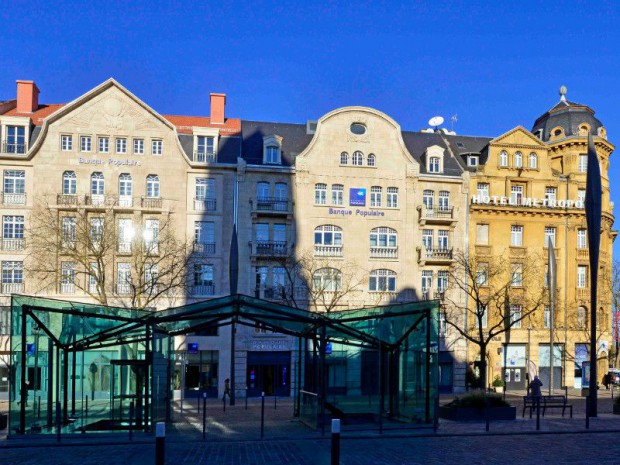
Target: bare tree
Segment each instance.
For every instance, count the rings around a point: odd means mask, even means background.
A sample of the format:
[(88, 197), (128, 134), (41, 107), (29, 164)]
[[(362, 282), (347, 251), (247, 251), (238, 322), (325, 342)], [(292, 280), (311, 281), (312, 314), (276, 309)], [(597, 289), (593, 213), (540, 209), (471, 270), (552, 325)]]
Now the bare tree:
[(31, 217), (29, 233), (29, 253), (24, 268), (36, 284), (35, 292), (57, 292), (71, 294), (78, 290), (102, 305), (116, 305), (142, 309), (156, 306), (161, 299), (170, 300), (183, 295), (187, 284), (190, 250), (186, 242), (177, 237), (172, 212), (160, 213), (144, 218), (134, 215), (117, 215), (111, 207), (89, 208), (82, 207), (60, 209), (44, 198), (35, 204)]
[(315, 257), (311, 251), (305, 251), (299, 254), (292, 253), (287, 259), (285, 264), (286, 282), (280, 289), (281, 299), (289, 306), (320, 311), (330, 312), (343, 305), (353, 296), (361, 292), (367, 273), (354, 263), (343, 260), (335, 260), (330, 257)]
[(446, 324), (452, 327), (469, 342), (477, 346), (480, 358), (481, 384), (487, 386), (487, 347), (493, 339), (505, 334), (509, 335), (512, 328), (519, 326), (521, 321), (529, 318), (548, 301), (548, 292), (544, 285), (544, 262), (538, 257), (523, 255), (511, 262), (505, 258), (508, 254), (493, 256), (485, 256), (455, 252), (453, 263), (448, 272), (450, 288), (455, 292), (446, 292), (444, 299)]

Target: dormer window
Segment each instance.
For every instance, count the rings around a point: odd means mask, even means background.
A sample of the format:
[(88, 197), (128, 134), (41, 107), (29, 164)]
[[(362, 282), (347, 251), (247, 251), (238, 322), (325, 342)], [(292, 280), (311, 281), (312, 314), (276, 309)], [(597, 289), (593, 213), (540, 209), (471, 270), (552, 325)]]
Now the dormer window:
[(6, 138), (2, 148), (4, 153), (9, 153), (22, 154), (26, 152), (25, 135), (25, 126), (7, 126), (6, 131)]
[[(215, 128), (193, 127), (194, 141), (194, 154), (193, 161), (199, 163), (205, 164), (214, 163), (217, 161), (217, 155), (218, 143), (219, 129)], [(154, 156), (157, 153), (153, 152)]]
[(437, 145), (429, 147), (426, 151), (426, 168), (428, 173), (436, 174), (443, 173), (444, 149)]
[(281, 164), (281, 149), (282, 137), (275, 135), (265, 136), (263, 139), (263, 164)]
[(478, 166), (479, 162), (478, 156), (475, 156), (471, 155), (467, 157), (467, 165), (470, 167), (474, 167)]

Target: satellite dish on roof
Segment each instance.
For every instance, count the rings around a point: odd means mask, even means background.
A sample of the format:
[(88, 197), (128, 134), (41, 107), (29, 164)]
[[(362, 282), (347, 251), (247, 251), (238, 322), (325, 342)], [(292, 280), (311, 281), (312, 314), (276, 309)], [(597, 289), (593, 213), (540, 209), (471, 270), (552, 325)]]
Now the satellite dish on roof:
[(440, 116), (435, 116), (430, 119), (428, 123), (430, 127), (437, 127), (444, 123), (444, 118)]

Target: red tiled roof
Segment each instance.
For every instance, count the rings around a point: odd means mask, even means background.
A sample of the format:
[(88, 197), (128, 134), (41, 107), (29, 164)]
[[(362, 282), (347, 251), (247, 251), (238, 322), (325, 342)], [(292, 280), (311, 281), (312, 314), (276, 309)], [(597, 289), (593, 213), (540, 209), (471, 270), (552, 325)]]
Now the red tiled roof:
[(241, 123), (240, 119), (234, 118), (226, 118), (224, 125), (215, 124), (211, 124), (209, 117), (190, 116), (168, 115), (161, 115), (165, 118), (177, 128), (177, 132), (180, 133), (191, 134), (193, 126), (199, 127), (220, 128), (220, 135), (239, 135), (241, 132)]
[[(178, 133), (191, 134), (193, 126), (200, 127), (218, 128), (221, 135), (239, 135), (241, 132), (241, 123), (240, 119), (234, 118), (228, 118), (223, 125), (210, 124), (210, 117), (169, 115), (161, 115), (176, 127)], [(31, 118), (34, 125), (38, 126), (42, 125), (44, 119), (65, 105), (66, 104), (47, 104), (45, 105), (40, 105), (38, 109), (33, 113), (20, 113), (14, 108), (5, 113), (4, 116), (10, 116), (27, 117)]]
[(27, 117), (31, 118), (34, 125), (38, 126), (42, 125), (43, 121), (45, 118), (64, 106), (66, 104), (50, 104), (48, 105), (39, 105), (38, 109), (33, 113), (21, 113), (17, 112), (16, 108), (8, 111), (2, 116), (8, 116)]

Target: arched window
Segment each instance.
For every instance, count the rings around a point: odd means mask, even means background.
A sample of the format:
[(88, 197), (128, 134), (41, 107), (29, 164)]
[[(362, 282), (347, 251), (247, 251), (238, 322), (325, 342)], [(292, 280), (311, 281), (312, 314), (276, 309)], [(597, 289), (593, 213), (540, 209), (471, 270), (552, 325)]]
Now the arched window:
[(342, 234), (342, 230), (340, 227), (333, 225), (320, 225), (314, 229), (314, 251), (316, 256), (340, 256), (342, 253), (343, 238)]
[(104, 175), (100, 172), (96, 172), (91, 175), (91, 195), (103, 195), (105, 187)]
[(324, 183), (318, 183), (316, 184), (315, 185), (315, 204), (318, 205), (325, 205), (326, 203), (326, 199), (327, 185)]
[(341, 272), (334, 268), (323, 268), (316, 271), (313, 276), (313, 290), (317, 292), (329, 292), (340, 291), (342, 282)]
[(119, 195), (122, 197), (130, 197), (132, 194), (132, 178), (130, 174), (124, 173), (119, 176)]
[(371, 271), (369, 278), (369, 292), (396, 292), (396, 274), (394, 271), (386, 269), (380, 269)]
[(367, 165), (370, 166), (375, 166), (375, 155), (373, 154), (369, 154), (367, 158)]
[(538, 158), (536, 153), (532, 152), (529, 156), (529, 168), (532, 169), (537, 169), (538, 167)]
[(360, 151), (356, 151), (353, 153), (352, 160), (352, 164), (358, 166), (362, 166), (363, 164), (364, 157), (362, 152)]
[(373, 228), (370, 233), (370, 247), (373, 248), (381, 247), (382, 248), (397, 248), (397, 231), (394, 229), (386, 227), (379, 227), (377, 228)]
[(520, 151), (516, 151), (514, 155), (514, 166), (517, 168), (522, 168), (523, 166), (523, 156), (521, 152)]
[(146, 179), (146, 198), (159, 198), (160, 194), (160, 183), (158, 175), (148, 175)]
[(340, 156), (340, 164), (345, 165), (347, 165), (349, 156), (347, 152), (342, 152)]
[(500, 167), (504, 167), (508, 166), (508, 153), (504, 150), (500, 152), (499, 159), (499, 165)]
[(75, 195), (77, 186), (77, 179), (76, 175), (74, 171), (65, 171), (63, 174), (63, 195)]

